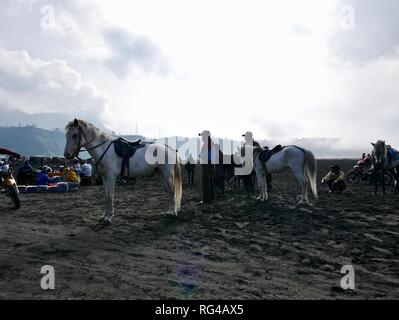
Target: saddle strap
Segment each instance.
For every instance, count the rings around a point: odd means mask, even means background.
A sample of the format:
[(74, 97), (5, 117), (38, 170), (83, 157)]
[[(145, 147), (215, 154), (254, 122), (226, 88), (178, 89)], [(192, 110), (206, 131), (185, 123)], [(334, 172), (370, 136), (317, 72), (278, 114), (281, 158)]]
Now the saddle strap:
[(105, 156), (106, 152), (107, 153), (111, 146), (114, 142), (113, 140), (108, 146), (107, 148), (96, 163), (95, 164), (96, 171), (98, 172), (98, 166)]

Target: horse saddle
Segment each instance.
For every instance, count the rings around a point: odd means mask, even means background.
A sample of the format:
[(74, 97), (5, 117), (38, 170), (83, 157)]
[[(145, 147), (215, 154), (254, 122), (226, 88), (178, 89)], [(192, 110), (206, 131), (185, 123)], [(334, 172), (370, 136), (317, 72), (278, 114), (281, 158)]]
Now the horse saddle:
[(119, 138), (113, 141), (114, 147), (115, 152), (118, 157), (122, 159), (121, 172), (121, 177), (125, 177), (125, 172), (127, 172), (127, 176), (129, 176), (129, 162), (130, 158), (132, 158), (137, 150), (144, 147), (146, 143), (142, 143), (141, 139), (140, 139), (133, 141), (129, 141), (123, 138)]
[(268, 162), (273, 155), (278, 153), (283, 150), (283, 147), (280, 145), (278, 145), (272, 149), (267, 148), (269, 147), (264, 147), (261, 151), (259, 155), (259, 158), (262, 163), (264, 163)]

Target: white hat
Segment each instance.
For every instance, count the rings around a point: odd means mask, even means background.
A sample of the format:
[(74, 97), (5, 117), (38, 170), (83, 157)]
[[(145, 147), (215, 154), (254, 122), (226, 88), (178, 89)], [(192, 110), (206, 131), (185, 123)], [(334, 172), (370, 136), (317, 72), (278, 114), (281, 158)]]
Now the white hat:
[(203, 131), (203, 132), (199, 134), (199, 136), (206, 137), (210, 137), (211, 135), (210, 131), (206, 130)]
[(249, 131), (247, 132), (242, 136), (248, 138), (252, 138), (253, 137), (253, 133)]

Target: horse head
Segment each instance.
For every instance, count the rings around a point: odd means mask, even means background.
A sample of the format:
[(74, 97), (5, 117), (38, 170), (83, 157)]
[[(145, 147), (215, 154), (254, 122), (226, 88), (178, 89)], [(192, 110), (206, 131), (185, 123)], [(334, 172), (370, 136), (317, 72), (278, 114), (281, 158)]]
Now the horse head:
[(371, 143), (373, 147), (372, 156), (372, 162), (375, 167), (381, 167), (385, 164), (386, 158), (387, 150), (386, 146), (385, 141), (379, 140), (375, 143)]
[(82, 121), (76, 119), (73, 121), (69, 122), (66, 128), (66, 144), (64, 152), (65, 159), (72, 159), (78, 156), (81, 149), (86, 143), (86, 139), (82, 129)]

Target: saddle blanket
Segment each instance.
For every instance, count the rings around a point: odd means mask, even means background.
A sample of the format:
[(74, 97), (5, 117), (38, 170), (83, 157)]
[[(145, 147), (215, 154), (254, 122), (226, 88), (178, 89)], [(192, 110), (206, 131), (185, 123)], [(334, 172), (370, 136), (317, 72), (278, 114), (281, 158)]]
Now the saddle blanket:
[(388, 150), (388, 154), (390, 162), (395, 161), (399, 161), (399, 151), (397, 151), (397, 150), (393, 148), (389, 148)]

